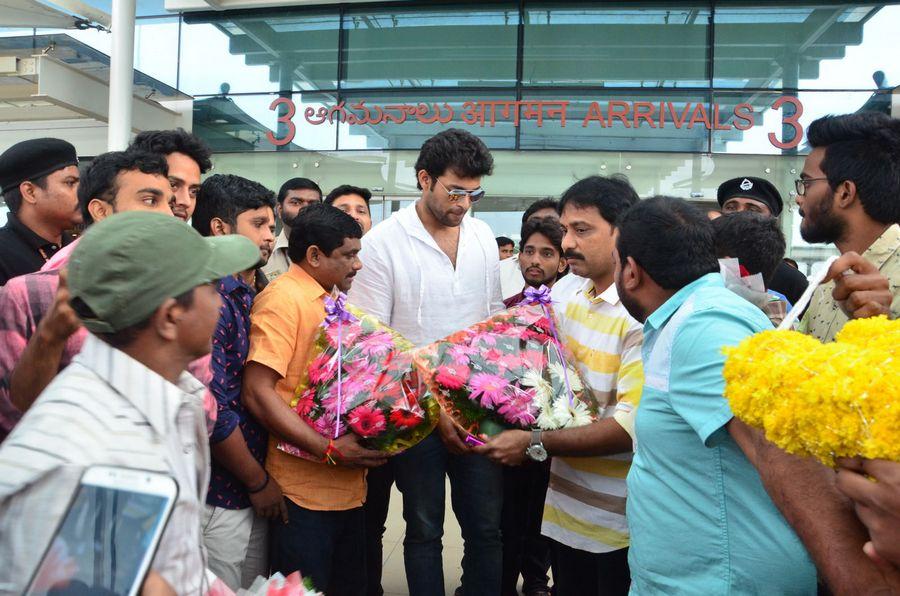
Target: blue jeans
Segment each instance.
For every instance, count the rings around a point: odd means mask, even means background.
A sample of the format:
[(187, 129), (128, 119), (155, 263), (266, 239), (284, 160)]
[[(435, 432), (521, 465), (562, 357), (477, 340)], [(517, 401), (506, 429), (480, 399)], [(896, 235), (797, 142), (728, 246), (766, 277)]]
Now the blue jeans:
[(316, 589), (332, 596), (359, 596), (364, 593), (366, 584), (365, 523), (362, 507), (343, 511), (319, 511), (302, 508), (286, 498), (289, 520), (286, 525), (276, 521), (272, 525), (272, 549), (270, 554), (273, 572), (278, 571), (286, 576), (298, 569), (302, 576), (310, 578)]
[(452, 507), (461, 528), (464, 545), (462, 588), (465, 596), (490, 596), (499, 594), (502, 563), (502, 546), (500, 528), (503, 494), (502, 467), (481, 456), (469, 455), (451, 455), (435, 431), (419, 444), (391, 460), (397, 486), (403, 497), (403, 515), (407, 525), (404, 543), (404, 559), (410, 596), (444, 596), (442, 541), (445, 504), (445, 473), (450, 478)]

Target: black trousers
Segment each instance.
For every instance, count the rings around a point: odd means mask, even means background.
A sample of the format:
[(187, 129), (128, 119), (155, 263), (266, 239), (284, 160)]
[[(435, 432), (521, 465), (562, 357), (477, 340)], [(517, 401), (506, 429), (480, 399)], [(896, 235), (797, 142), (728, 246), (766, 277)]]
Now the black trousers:
[(520, 466), (504, 466), (504, 497), (502, 514), (503, 564), (501, 583), (501, 596), (517, 596), (517, 584), (520, 573), (523, 579), (523, 590), (526, 595), (548, 589), (550, 561), (550, 540), (541, 535), (541, 528), (544, 504), (549, 481), (550, 460), (540, 463), (529, 461)]
[(367, 571), (366, 596), (383, 596), (384, 592), (382, 586), (383, 538), (390, 499), (391, 488), (394, 482), (394, 474), (390, 462), (384, 465), (369, 469), (367, 475), (367, 497), (363, 508), (365, 516), (365, 544)]
[(630, 586), (630, 572), (627, 559), (628, 548), (606, 553), (593, 553), (575, 549), (551, 540), (552, 560), (555, 596), (627, 596)]

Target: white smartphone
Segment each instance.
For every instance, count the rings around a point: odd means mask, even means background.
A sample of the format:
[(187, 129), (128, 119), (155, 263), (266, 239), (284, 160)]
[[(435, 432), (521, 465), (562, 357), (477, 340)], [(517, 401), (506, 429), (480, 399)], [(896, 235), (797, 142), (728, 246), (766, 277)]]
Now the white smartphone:
[(178, 491), (177, 483), (167, 475), (140, 470), (106, 466), (93, 466), (86, 469), (72, 500), (29, 584), (26, 594), (38, 596), (74, 595), (135, 596), (139, 591), (175, 503)]

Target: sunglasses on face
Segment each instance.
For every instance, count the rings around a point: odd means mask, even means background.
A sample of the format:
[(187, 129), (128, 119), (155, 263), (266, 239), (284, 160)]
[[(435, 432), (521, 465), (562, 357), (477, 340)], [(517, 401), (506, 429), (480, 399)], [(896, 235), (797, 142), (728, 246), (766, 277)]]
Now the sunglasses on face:
[(471, 203), (476, 203), (485, 196), (485, 190), (480, 187), (472, 190), (460, 189), (449, 190), (438, 178), (434, 178), (437, 182), (445, 191), (453, 202), (457, 202), (468, 196)]

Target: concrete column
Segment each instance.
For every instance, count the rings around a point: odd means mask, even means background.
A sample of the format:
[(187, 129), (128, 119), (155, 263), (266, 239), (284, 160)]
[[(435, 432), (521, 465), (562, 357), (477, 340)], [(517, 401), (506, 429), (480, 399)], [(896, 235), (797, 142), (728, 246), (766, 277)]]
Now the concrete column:
[(112, 41), (109, 92), (108, 127), (108, 151), (123, 150), (129, 145), (132, 126), (132, 107), (134, 59), (135, 0), (112, 0), (112, 23), (111, 27)]

